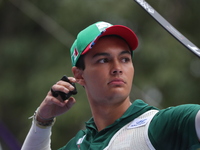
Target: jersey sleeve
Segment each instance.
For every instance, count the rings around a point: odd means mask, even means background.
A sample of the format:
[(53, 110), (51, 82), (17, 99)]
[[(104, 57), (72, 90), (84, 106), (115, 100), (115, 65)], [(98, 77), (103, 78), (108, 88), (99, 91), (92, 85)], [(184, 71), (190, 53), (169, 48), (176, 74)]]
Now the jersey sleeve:
[(184, 104), (186, 105), (182, 105), (174, 107), (170, 107), (159, 111), (152, 120), (150, 124), (148, 134), (149, 134), (149, 138), (155, 148), (155, 149), (170, 150), (168, 149), (179, 150), (184, 150), (189, 149), (194, 145), (199, 144), (198, 138), (196, 133), (195, 124), (195, 118), (197, 113), (200, 109), (200, 105), (190, 104)]

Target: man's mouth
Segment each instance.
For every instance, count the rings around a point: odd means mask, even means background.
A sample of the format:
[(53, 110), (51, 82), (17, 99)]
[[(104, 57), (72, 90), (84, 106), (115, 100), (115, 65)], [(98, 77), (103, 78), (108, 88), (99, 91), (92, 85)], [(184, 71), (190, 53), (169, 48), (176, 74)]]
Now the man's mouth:
[(110, 84), (125, 84), (125, 81), (123, 79), (117, 78), (118, 79), (114, 79), (107, 83)]

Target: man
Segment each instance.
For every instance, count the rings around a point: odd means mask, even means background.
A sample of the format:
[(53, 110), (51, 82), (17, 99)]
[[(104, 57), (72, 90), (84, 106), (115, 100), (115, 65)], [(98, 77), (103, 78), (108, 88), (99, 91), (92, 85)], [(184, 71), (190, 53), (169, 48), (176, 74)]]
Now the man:
[[(129, 96), (131, 89), (134, 72), (134, 67), (132, 61), (133, 50), (137, 48), (138, 44), (138, 40), (134, 32), (125, 26), (118, 25), (114, 25), (104, 22), (98, 22), (91, 25), (79, 33), (76, 40), (71, 48), (72, 70), (74, 77), (68, 77), (71, 83), (78, 83), (84, 87), (92, 113), (92, 118), (86, 124), (86, 130), (79, 131), (76, 136), (69, 141), (61, 150), (149, 150), (181, 150), (196, 149), (200, 147), (199, 141), (200, 137), (200, 106), (191, 104), (183, 105), (160, 110), (145, 103), (141, 100), (135, 100), (132, 104)], [(54, 96), (55, 92), (59, 92), (67, 93), (74, 90), (73, 84), (60, 80), (51, 89), (42, 103), (35, 113), (32, 126), (21, 149), (26, 150), (50, 150), (50, 142), (51, 130), (56, 116), (60, 115), (68, 111), (75, 103), (75, 99), (71, 97), (67, 100), (63, 101), (60, 96)]]

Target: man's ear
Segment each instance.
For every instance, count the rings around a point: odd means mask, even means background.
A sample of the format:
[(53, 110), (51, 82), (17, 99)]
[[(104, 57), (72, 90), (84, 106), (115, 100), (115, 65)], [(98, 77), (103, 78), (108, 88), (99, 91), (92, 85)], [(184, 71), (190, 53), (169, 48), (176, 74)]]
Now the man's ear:
[(83, 74), (83, 70), (78, 68), (74, 66), (73, 68), (72, 66), (72, 71), (75, 78), (76, 78), (77, 82), (78, 83), (83, 86), (84, 86), (84, 79), (82, 75)]

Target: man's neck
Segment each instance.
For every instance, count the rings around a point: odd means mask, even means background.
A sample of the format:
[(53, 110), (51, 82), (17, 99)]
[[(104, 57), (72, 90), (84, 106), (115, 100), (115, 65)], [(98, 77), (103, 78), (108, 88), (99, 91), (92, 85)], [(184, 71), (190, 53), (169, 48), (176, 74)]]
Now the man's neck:
[(94, 121), (98, 130), (99, 131), (103, 130), (103, 129), (112, 124), (124, 114), (126, 110), (130, 107), (131, 103), (130, 100), (125, 100), (125, 101), (119, 104), (111, 105), (93, 105), (91, 104), (92, 113), (93, 115)]

